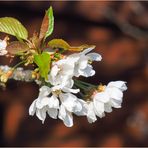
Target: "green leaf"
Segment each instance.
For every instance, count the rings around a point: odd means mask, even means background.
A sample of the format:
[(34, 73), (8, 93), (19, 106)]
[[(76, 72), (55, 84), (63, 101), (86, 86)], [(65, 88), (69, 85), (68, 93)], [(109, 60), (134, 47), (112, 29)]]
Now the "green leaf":
[(41, 76), (42, 77), (46, 79), (47, 79), (48, 74), (50, 70), (50, 66), (51, 62), (50, 54), (46, 52), (41, 53), (43, 54), (36, 54), (34, 57), (34, 61), (37, 65), (39, 67), (39, 71)]
[(70, 46), (67, 42), (62, 39), (54, 39), (48, 42), (48, 46), (54, 49), (55, 48), (61, 48), (65, 50), (66, 52), (66, 50), (71, 51), (79, 52), (87, 48), (94, 47), (94, 45), (87, 45), (85, 44), (77, 47), (73, 46)]
[(61, 48), (65, 50), (67, 50), (71, 47), (70, 46), (67, 42), (62, 39), (54, 39), (48, 42), (48, 46), (52, 48)]
[(26, 29), (17, 19), (10, 17), (2, 17), (4, 18), (0, 18), (0, 32), (2, 32), (18, 37), (22, 39), (25, 39), (25, 41), (28, 37), (28, 33)]
[(16, 34), (16, 38), (17, 38), (19, 42), (24, 43), (24, 40), (18, 36)]
[(51, 6), (46, 12), (44, 17), (42, 23), (41, 27), (40, 32), (39, 38), (42, 39), (44, 38), (44, 40), (49, 36), (52, 34), (54, 27), (54, 21), (53, 10)]
[(29, 49), (28, 45), (22, 42), (16, 41), (15, 41), (11, 42), (11, 43), (7, 45), (6, 50), (11, 54), (17, 54), (27, 51)]
[(69, 51), (73, 51), (78, 52), (85, 50), (83, 49), (91, 48), (95, 48), (95, 45), (89, 45), (85, 44), (77, 47), (71, 46), (69, 49)]

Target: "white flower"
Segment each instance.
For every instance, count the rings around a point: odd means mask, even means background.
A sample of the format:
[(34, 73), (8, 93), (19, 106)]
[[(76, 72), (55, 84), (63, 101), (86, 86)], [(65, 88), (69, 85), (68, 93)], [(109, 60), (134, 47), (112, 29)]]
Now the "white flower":
[(89, 101), (87, 107), (88, 111), (87, 114), (87, 118), (89, 123), (95, 122), (97, 120), (96, 116), (100, 117), (101, 118), (105, 116), (105, 112), (110, 112), (112, 111), (112, 107), (116, 108), (120, 108), (121, 106), (123, 95), (123, 90), (124, 92), (127, 88), (125, 82), (121, 81), (113, 81), (115, 82), (110, 82), (107, 86), (103, 86), (101, 85), (98, 89), (99, 92), (95, 92), (92, 96), (92, 100), (90, 103)]
[(89, 62), (94, 61), (100, 61), (102, 59), (101, 55), (100, 55), (96, 53), (87, 53), (90, 52), (93, 48), (94, 50), (94, 46), (90, 47), (92, 48), (88, 48), (82, 52), (73, 54), (62, 59), (56, 62), (53, 62), (52, 64), (50, 73), (49, 73), (47, 82), (49, 82), (53, 85), (55, 86), (60, 85), (64, 85), (68, 82), (71, 81), (73, 76), (79, 77), (81, 75), (87, 77), (92, 76), (96, 73), (95, 72), (92, 67), (93, 66), (89, 64)]
[(83, 102), (82, 100), (77, 98), (75, 95), (71, 94), (72, 93), (78, 93), (79, 91), (79, 89), (72, 89), (73, 83), (74, 83), (73, 80), (70, 81), (66, 83), (65, 83), (64, 87), (61, 85), (55, 86), (51, 89), (55, 91), (58, 90), (62, 90), (63, 92), (64, 93), (60, 92), (58, 96), (61, 103), (59, 110), (59, 116), (58, 114), (59, 119), (63, 120), (64, 124), (68, 127), (74, 126), (73, 125), (73, 118), (72, 113), (74, 113), (78, 115), (79, 113), (79, 115), (83, 115), (85, 113), (83, 113), (84, 111), (83, 106)]
[(105, 104), (105, 110), (106, 112), (110, 112), (112, 111), (111, 107), (117, 108), (121, 108), (121, 106), (123, 95), (123, 91), (127, 90), (126, 82), (122, 81), (112, 81), (114, 82), (110, 82), (106, 87), (104, 91), (106, 92), (107, 95), (108, 93), (109, 98), (110, 98), (108, 102), (106, 103)]
[(72, 89), (73, 85), (74, 85), (74, 81), (71, 79), (70, 79), (67, 81), (60, 82), (62, 83), (56, 86), (53, 86), (52, 89), (54, 91), (58, 90), (62, 90), (64, 92), (77, 93), (81, 90), (77, 89)]
[(96, 53), (88, 53), (95, 48), (95, 46), (91, 46), (93, 47), (88, 48), (83, 51), (82, 52), (73, 54), (67, 57), (69, 59), (72, 61), (76, 61), (73, 63), (75, 63), (74, 72), (74, 76), (78, 77), (80, 76), (89, 77), (94, 75), (95, 73), (91, 64), (89, 64), (89, 62), (96, 61), (101, 61), (102, 58), (100, 54)]
[(96, 121), (97, 119), (96, 115), (97, 116), (101, 118), (104, 117), (105, 113), (104, 115), (104, 103), (96, 100), (95, 99), (92, 101), (86, 102), (88, 103), (87, 106), (87, 114), (86, 115), (89, 123), (92, 123)]
[(60, 84), (64, 84), (66, 82), (71, 80), (69, 79), (72, 79), (74, 71), (74, 62), (67, 59), (62, 59), (56, 62), (53, 62), (51, 70), (48, 76), (48, 78), (47, 82), (49, 82), (53, 85), (55, 86)]
[(33, 115), (32, 116), (36, 113), (36, 115), (41, 121), (42, 119), (42, 122), (43, 124), (46, 117), (46, 112), (48, 113), (50, 117), (55, 119), (57, 118), (58, 110), (57, 110), (59, 107), (59, 100), (55, 97), (57, 96), (53, 95), (50, 98), (49, 96), (51, 92), (51, 88), (50, 88), (46, 86), (42, 86), (40, 89), (40, 92), (38, 98), (35, 100), (34, 100), (29, 109), (29, 115)]
[(77, 110), (77, 108), (75, 108), (74, 113), (75, 114), (78, 116), (86, 116), (87, 114), (88, 109), (87, 106), (87, 102), (81, 99), (76, 100), (80, 103), (79, 106), (81, 103), (82, 109), (81, 110)]
[(92, 123), (96, 121), (97, 119), (94, 109), (94, 105), (92, 101), (90, 102), (88, 102), (87, 107), (87, 119), (89, 123)]
[(53, 91), (57, 90), (61, 90), (65, 92), (79, 93), (79, 89), (70, 89), (73, 87), (74, 83), (73, 79), (72, 79), (74, 71), (74, 60), (72, 61), (68, 59), (63, 59), (53, 63), (52, 66), (50, 73), (49, 73), (47, 82), (51, 82), (49, 83), (54, 86), (52, 88)]
[(8, 51), (6, 50), (7, 44), (8, 43), (4, 40), (0, 40), (0, 56), (6, 55)]
[[(73, 120), (72, 113), (77, 113), (75, 114), (83, 115), (84, 114), (84, 110), (82, 105), (83, 103), (83, 101), (82, 101), (75, 96), (76, 95), (71, 94), (72, 91), (72, 93), (76, 93), (80, 90), (76, 89), (72, 89), (73, 81), (72, 81), (70, 86), (67, 86), (71, 83), (68, 83), (66, 87), (66, 84), (65, 87), (61, 88), (59, 84), (59, 86), (55, 86), (50, 88), (46, 86), (42, 86), (40, 89), (40, 92), (38, 98), (35, 100), (34, 100), (29, 109), (29, 113), (30, 115), (34, 115), (36, 112), (36, 116), (41, 120), (43, 124), (46, 117), (46, 111), (50, 117), (56, 119), (58, 114), (59, 119), (61, 119), (67, 127), (69, 127), (73, 126)], [(58, 113), (58, 108), (59, 110), (59, 116)]]
[(73, 120), (72, 113), (79, 112), (81, 112), (83, 109), (81, 104), (78, 98), (74, 95), (70, 93), (61, 93), (59, 96), (59, 97), (61, 101), (61, 105), (59, 111), (59, 119), (63, 120), (64, 124), (68, 127), (74, 126), (73, 125)]

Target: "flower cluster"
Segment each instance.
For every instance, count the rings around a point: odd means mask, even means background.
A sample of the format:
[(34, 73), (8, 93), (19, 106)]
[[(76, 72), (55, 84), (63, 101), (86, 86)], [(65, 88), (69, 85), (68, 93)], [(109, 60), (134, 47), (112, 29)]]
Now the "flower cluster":
[[(101, 85), (92, 87), (91, 84), (79, 81), (75, 77), (83, 76), (84, 77), (90, 77), (94, 75), (95, 71), (90, 63), (93, 61), (101, 61), (102, 58), (100, 54), (96, 53), (89, 53), (94, 47), (93, 47), (86, 49), (82, 52), (69, 55), (58, 61), (52, 63), (52, 67), (50, 72), (48, 75), (47, 84), (48, 82), (52, 85), (50, 87), (45, 85), (40, 88), (40, 92), (38, 98), (34, 100), (29, 109), (29, 114), (32, 115), (36, 114), (37, 117), (44, 123), (45, 118), (47, 113), (51, 118), (56, 119), (58, 118), (62, 120), (67, 127), (73, 126), (73, 118), (72, 114), (75, 114), (79, 116), (86, 116), (89, 123), (95, 122), (97, 120), (96, 116), (101, 117), (105, 116), (105, 112), (112, 112), (112, 107), (117, 108), (121, 107), (123, 93), (127, 88), (124, 81), (119, 81), (111, 82), (106, 86)], [(89, 94), (89, 98), (79, 98), (75, 95), (80, 92), (80, 89), (86, 90), (87, 88), (87, 93), (93, 88), (94, 90)], [(84, 96), (88, 94), (82, 95), (82, 91), (80, 96)]]
[[(82, 77), (91, 77), (95, 75), (95, 70), (93, 69), (92, 62), (95, 61), (102, 61), (102, 55), (91, 51), (96, 47), (93, 45), (82, 45), (77, 47), (73, 46), (70, 46), (67, 42), (62, 39), (53, 39), (46, 43), (46, 38), (50, 36), (53, 31), (54, 24), (54, 20), (52, 6), (46, 12), (39, 33), (34, 33), (32, 37), (28, 39), (28, 33), (26, 28), (17, 20), (13, 18), (9, 17), (0, 18), (0, 32), (6, 33), (14, 36), (19, 40), (10, 42), (9, 41), (9, 36), (5, 37), (4, 40), (0, 40), (0, 55), (10, 57), (12, 61), (15, 57), (19, 57), (20, 61), (12, 67), (7, 66), (0, 66), (0, 86), (5, 86), (6, 82), (10, 79), (29, 82), (34, 80), (39, 86), (39, 93), (38, 97), (32, 103), (29, 109), (29, 115), (35, 115), (44, 123), (46, 116), (48, 116), (54, 119), (60, 118), (67, 127), (73, 127), (73, 114), (80, 116), (86, 116), (89, 123), (92, 123), (96, 121), (98, 117), (102, 118), (107, 113), (112, 112), (112, 108), (120, 108), (121, 106), (123, 95), (123, 91), (127, 90), (126, 82), (122, 81), (115, 81), (111, 82), (106, 85), (101, 84), (97, 85), (92, 84), (81, 81), (77, 78)], [(22, 69), (25, 67), (26, 70)], [(21, 64), (23, 67), (20, 67)]]

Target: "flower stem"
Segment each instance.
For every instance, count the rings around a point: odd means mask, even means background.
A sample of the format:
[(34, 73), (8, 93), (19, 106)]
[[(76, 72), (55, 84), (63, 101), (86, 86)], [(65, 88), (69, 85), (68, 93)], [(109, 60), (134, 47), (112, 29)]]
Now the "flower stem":
[(13, 67), (11, 68), (15, 69), (20, 65), (26, 62), (24, 61), (22, 61), (20, 62)]
[(82, 84), (75, 80), (74, 82), (76, 82), (74, 84), (81, 89), (85, 90), (88, 89), (88, 86), (86, 86)]
[(88, 87), (95, 87), (97, 86), (92, 84), (79, 80), (74, 80), (77, 81), (79, 83)]
[(84, 93), (86, 93), (90, 90), (95, 88), (98, 87), (92, 84), (88, 83), (78, 80), (74, 80), (76, 86), (84, 91)]

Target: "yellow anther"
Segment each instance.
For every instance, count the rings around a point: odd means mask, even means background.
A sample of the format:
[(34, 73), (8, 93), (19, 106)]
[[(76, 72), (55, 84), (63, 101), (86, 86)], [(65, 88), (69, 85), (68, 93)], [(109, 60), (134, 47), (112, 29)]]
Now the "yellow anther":
[(57, 95), (61, 94), (61, 90), (57, 90), (53, 92), (56, 96)]
[(92, 64), (92, 60), (88, 60), (88, 64)]
[(98, 86), (98, 87), (97, 91), (100, 92), (104, 91), (106, 86), (101, 84)]

